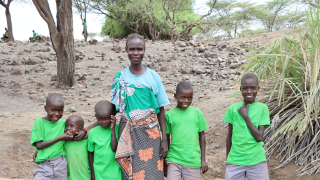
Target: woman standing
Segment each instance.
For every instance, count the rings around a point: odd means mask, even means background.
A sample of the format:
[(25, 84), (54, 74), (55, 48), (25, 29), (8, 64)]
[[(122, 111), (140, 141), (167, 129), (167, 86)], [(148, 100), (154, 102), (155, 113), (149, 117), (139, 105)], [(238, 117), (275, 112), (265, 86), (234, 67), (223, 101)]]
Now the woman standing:
[[(164, 180), (163, 167), (163, 162), (166, 157), (168, 151), (166, 133), (164, 106), (170, 104), (164, 89), (160, 76), (154, 71), (142, 65), (142, 61), (145, 51), (145, 42), (143, 37), (138, 34), (132, 34), (127, 38), (126, 45), (126, 49), (131, 65), (122, 71), (118, 72), (114, 78), (112, 87), (111, 98), (112, 103), (116, 106), (117, 111), (122, 115), (119, 125), (119, 140), (116, 155), (116, 160), (122, 169), (123, 175), (123, 179), (133, 179), (160, 180)], [(162, 141), (161, 141), (159, 128), (157, 120), (158, 119), (162, 132)]]

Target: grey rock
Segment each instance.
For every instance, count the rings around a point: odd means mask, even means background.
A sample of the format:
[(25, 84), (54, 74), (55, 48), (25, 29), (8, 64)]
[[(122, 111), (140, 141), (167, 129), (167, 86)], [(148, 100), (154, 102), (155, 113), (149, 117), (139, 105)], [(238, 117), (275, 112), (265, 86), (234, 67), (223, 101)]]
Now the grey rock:
[(22, 75), (23, 74), (21, 70), (19, 69), (13, 69), (10, 74), (13, 75)]

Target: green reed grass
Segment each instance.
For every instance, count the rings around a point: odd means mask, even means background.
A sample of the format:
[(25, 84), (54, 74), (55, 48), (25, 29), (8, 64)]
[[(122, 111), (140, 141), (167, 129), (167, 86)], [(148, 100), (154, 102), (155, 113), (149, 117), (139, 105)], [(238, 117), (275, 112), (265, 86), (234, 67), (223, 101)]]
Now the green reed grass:
[(310, 13), (307, 24), (307, 31), (303, 31), (298, 27), (295, 28), (300, 35), (299, 39), (293, 36), (284, 35), (272, 42), (269, 48), (249, 57), (248, 62), (243, 65), (244, 73), (252, 72), (256, 73), (262, 83), (262, 97), (259, 101), (267, 104), (270, 110), (271, 122), (271, 126), (266, 129), (264, 139), (266, 150), (266, 155), (268, 159), (275, 153), (282, 163), (276, 168), (279, 168), (294, 160), (300, 167), (297, 171), (297, 176), (308, 175), (315, 173), (320, 172), (320, 109), (319, 105), (320, 85), (320, 60), (319, 56), (320, 42), (320, 30), (319, 26), (320, 20), (319, 14), (320, 10), (309, 11)]

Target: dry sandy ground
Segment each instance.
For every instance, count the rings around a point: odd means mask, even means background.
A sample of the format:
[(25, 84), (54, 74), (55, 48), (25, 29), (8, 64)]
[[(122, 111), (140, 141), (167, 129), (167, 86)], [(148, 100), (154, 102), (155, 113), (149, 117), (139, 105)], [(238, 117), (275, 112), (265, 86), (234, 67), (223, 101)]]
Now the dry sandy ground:
[[(66, 100), (65, 110), (63, 118), (65, 119), (72, 114), (83, 116), (86, 122), (86, 126), (92, 123), (94, 119), (93, 107), (97, 101), (104, 99), (110, 100), (111, 81), (115, 73), (130, 65), (124, 52), (116, 53), (110, 50), (113, 45), (112, 43), (101, 43), (95, 46), (88, 45), (77, 47), (76, 48), (87, 56), (81, 62), (76, 64), (76, 72), (79, 76), (86, 73), (86, 80), (78, 84), (75, 88), (69, 89), (59, 89), (52, 85), (51, 76), (56, 73), (56, 61), (46, 61), (42, 64), (33, 66), (27, 65), (11, 66), (4, 63), (0, 66), (0, 82), (6, 86), (0, 89), (0, 155), (1, 159), (0, 164), (0, 178), (17, 179), (32, 179), (32, 171), (35, 165), (32, 161), (32, 155), (35, 149), (30, 146), (30, 131), (36, 117), (45, 116), (43, 108), (43, 99), (48, 93), (55, 92), (62, 93)], [(195, 96), (193, 106), (200, 108), (204, 114), (210, 128), (206, 130), (207, 144), (207, 162), (210, 168), (204, 177), (207, 180), (220, 179), (224, 179), (225, 163), (225, 141), (227, 134), (227, 130), (223, 124), (222, 118), (228, 106), (235, 102), (237, 98), (226, 98), (225, 95), (233, 94), (238, 87), (233, 85), (227, 80), (223, 80), (212, 81), (210, 78), (192, 74), (182, 74), (177, 71), (181, 64), (179, 63), (187, 61), (196, 65), (197, 61), (192, 61), (191, 58), (186, 57), (184, 51), (177, 59), (170, 59), (171, 51), (175, 47), (170, 43), (147, 43), (146, 57), (149, 53), (153, 55), (162, 55), (164, 60), (160, 61), (151, 68), (158, 71), (164, 83), (171, 105), (165, 108), (166, 111), (174, 107), (175, 103), (172, 93), (177, 82), (186, 79), (195, 84)], [(273, 157), (268, 163), (270, 178), (272, 180), (287, 180), (296, 179), (295, 171), (298, 167), (293, 162), (280, 169), (274, 169), (280, 162)], [(11, 76), (10, 72), (12, 68), (31, 69), (34, 67), (40, 71), (18, 76)], [(266, 37), (275, 38), (273, 33), (240, 40), (239, 41), (244, 42), (265, 37), (262, 42), (265, 44), (269, 41)], [(38, 47), (33, 44), (23, 45), (19, 43), (12, 55), (26, 48)], [(221, 90), (210, 85), (214, 84), (218, 86), (222, 84), (231, 88), (231, 90)], [(314, 175), (300, 178), (301, 180), (320, 179), (320, 175)], [(100, 52), (104, 52), (107, 54), (106, 61), (101, 61), (101, 58), (95, 55)], [(24, 52), (18, 57), (34, 56), (33, 52), (39, 52), (34, 50), (30, 53)], [(19, 89), (10, 89), (10, 86), (15, 83), (20, 83), (22, 87)], [(8, 56), (12, 56), (10, 54), (0, 54), (0, 62)], [(162, 72), (159, 69), (164, 66), (168, 66), (170, 70)], [(156, 57), (149, 59), (145, 58), (144, 62), (155, 62)], [(0, 44), (0, 48), (7, 48), (5, 44)], [(90, 61), (86, 58), (90, 57), (95, 57), (95, 59)], [(124, 49), (124, 42), (120, 42), (120, 46)], [(232, 44), (236, 41), (231, 39), (228, 43)], [(77, 112), (69, 112), (70, 107)], [(111, 56), (115, 60), (109, 61)], [(228, 81), (229, 83), (222, 83)]]

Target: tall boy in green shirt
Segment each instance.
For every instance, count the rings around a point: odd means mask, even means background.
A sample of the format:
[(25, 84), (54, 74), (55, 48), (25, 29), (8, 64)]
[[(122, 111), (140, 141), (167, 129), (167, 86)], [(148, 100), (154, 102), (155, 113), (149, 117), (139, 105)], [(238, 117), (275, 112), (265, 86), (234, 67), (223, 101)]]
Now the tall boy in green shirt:
[(38, 117), (35, 121), (31, 133), (31, 138), (30, 142), (31, 146), (36, 147), (37, 152), (36, 163), (37, 163), (35, 168), (33, 171), (34, 180), (67, 180), (67, 162), (65, 156), (64, 145), (64, 141), (70, 140), (73, 138), (68, 133), (64, 133), (65, 121), (60, 119), (63, 115), (64, 104), (64, 100), (61, 95), (56, 93), (52, 93), (47, 96), (46, 100), (46, 104), (44, 108), (48, 115), (42, 118)]
[(118, 135), (119, 125), (115, 124), (117, 119), (112, 115), (114, 111), (114, 106), (109, 101), (103, 100), (98, 102), (95, 106), (95, 115), (99, 125), (96, 127), (91, 129), (89, 133), (88, 139), (88, 143), (89, 159), (91, 170), (91, 180), (103, 180), (107, 179), (114, 180), (122, 180), (121, 170), (118, 164), (115, 160), (115, 153), (117, 148), (118, 142)]
[[(208, 168), (205, 158), (206, 143), (205, 138), (204, 130), (208, 129), (208, 126), (202, 112), (197, 108), (190, 106), (193, 98), (193, 89), (191, 84), (183, 81), (178, 83), (174, 96), (177, 101), (177, 106), (165, 114), (166, 120), (166, 128), (169, 150), (166, 160), (165, 175), (167, 170), (167, 180), (181, 180), (182, 176), (186, 180), (202, 180), (201, 171), (203, 173), (207, 172)], [(171, 136), (171, 145), (170, 142), (170, 134)], [(200, 147), (199, 144), (199, 139), (200, 141)]]
[(265, 152), (263, 147), (264, 143), (262, 142), (264, 134), (265, 128), (266, 127), (270, 126), (270, 122), (269, 111), (267, 105), (255, 101), (255, 99), (259, 89), (258, 78), (254, 73), (249, 73), (242, 76), (240, 90), (244, 99), (244, 100), (229, 107), (223, 118), (228, 124), (228, 134), (226, 142), (226, 148), (227, 162), (225, 176), (225, 180), (245, 180), (245, 176), (247, 175), (248, 180), (269, 180), (268, 168), (267, 168)]

